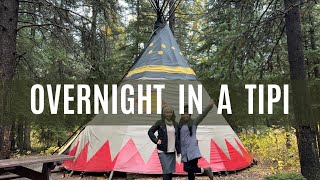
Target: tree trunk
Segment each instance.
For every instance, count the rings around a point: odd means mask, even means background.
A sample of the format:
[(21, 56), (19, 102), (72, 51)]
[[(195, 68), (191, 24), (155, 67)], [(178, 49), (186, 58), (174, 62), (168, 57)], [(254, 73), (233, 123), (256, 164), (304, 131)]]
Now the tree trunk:
[(24, 118), (24, 124), (23, 139), (23, 149), (26, 151), (30, 151), (31, 149), (31, 142), (30, 137), (31, 133), (31, 129), (29, 120), (25, 117)]
[(140, 0), (137, 0), (136, 10), (137, 14), (136, 30), (136, 54), (139, 55), (140, 49), (139, 42), (140, 44)]
[(2, 0), (0, 6), (0, 76), (1, 84), (0, 91), (1, 89), (0, 100), (0, 117), (1, 115), (0, 124), (0, 159), (10, 158), (10, 150), (11, 146), (10, 137), (10, 132), (11, 124), (10, 120), (11, 116), (10, 105), (10, 85), (15, 73), (16, 61), (16, 46), (17, 28), (18, 16), (19, 0)]
[(320, 158), (320, 134), (319, 127), (319, 123), (317, 123), (315, 128), (316, 134), (317, 144), (318, 142), (317, 146), (318, 144), (318, 155)]
[(97, 27), (97, 19), (99, 11), (99, 1), (95, 0), (92, 3), (92, 20), (90, 32), (90, 36), (88, 37), (92, 38), (89, 40), (89, 52), (91, 64), (91, 73), (90, 71), (91, 77), (95, 77), (95, 76), (99, 69), (99, 56), (96, 50), (97, 48), (97, 33), (96, 35)]
[(24, 129), (23, 124), (22, 115), (20, 115), (22, 114), (18, 115), (17, 131), (17, 144), (19, 151), (20, 154), (22, 154), (24, 149), (23, 148), (23, 141), (24, 137), (23, 136), (24, 132), (23, 134)]
[(1, 28), (0, 35), (0, 42), (1, 57), (0, 55), (1, 60), (0, 67), (1, 65), (0, 72), (0, 76), (2, 80), (12, 80), (13, 77), (15, 73), (16, 59), (16, 44), (17, 30), (18, 8), (18, 0), (2, 0), (0, 6), (0, 30)]
[[(310, 26), (309, 31), (310, 37), (310, 41), (311, 49), (315, 51), (316, 49), (317, 51), (316, 45), (315, 32), (315, 28), (314, 19), (311, 13), (309, 15), (309, 20)], [(314, 64), (315, 66), (314, 67), (313, 69), (315, 78), (320, 78), (320, 67), (315, 65), (318, 65), (319, 65), (319, 60), (316, 58), (315, 57)]]
[[(309, 28), (310, 42), (310, 46), (313, 51), (316, 51), (317, 49), (316, 45), (315, 30), (316, 27), (314, 23), (314, 17), (312, 13), (313, 12), (309, 12), (309, 16), (308, 14), (309, 20)], [(316, 78), (320, 78), (320, 73), (319, 60), (318, 58), (314, 58), (314, 63), (313, 61), (314, 69), (313, 67), (314, 77)], [(318, 153), (320, 157), (320, 140), (319, 123), (319, 117), (317, 116), (315, 116), (316, 119), (314, 120), (318, 123), (315, 124), (316, 134), (318, 146)], [(316, 109), (315, 111), (317, 111)]]
[(16, 130), (15, 132), (16, 128), (16, 124), (15, 119), (13, 119), (11, 125), (10, 135), (11, 149), (12, 151), (15, 150), (16, 146), (16, 140), (15, 138), (16, 134)]
[(286, 24), (286, 28), (288, 51), (288, 57), (290, 68), (290, 77), (293, 81), (292, 85), (294, 112), (295, 125), (298, 145), (299, 151), (299, 155), (302, 175), (311, 180), (320, 179), (320, 168), (319, 157), (317, 153), (316, 144), (316, 139), (315, 130), (313, 124), (314, 123), (312, 113), (310, 101), (310, 93), (307, 87), (306, 82), (306, 73), (302, 40), (300, 13), (300, 8), (299, 6), (300, 0), (284, 0), (284, 5), (287, 12), (285, 18)]

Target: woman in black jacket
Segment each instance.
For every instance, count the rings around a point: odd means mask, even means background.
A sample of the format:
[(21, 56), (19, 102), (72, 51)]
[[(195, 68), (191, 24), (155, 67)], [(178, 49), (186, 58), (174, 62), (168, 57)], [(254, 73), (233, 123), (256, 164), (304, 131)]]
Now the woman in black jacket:
[[(176, 168), (175, 169), (176, 161), (176, 152), (179, 157), (180, 153), (180, 144), (179, 137), (178, 124), (175, 120), (175, 116), (173, 108), (170, 106), (165, 106), (162, 110), (161, 120), (158, 121), (149, 129), (148, 134), (151, 140), (156, 144), (157, 144), (158, 153), (163, 172), (163, 180), (171, 180), (172, 178), (172, 173), (175, 172)], [(153, 134), (157, 131), (158, 132), (158, 136), (157, 137)]]

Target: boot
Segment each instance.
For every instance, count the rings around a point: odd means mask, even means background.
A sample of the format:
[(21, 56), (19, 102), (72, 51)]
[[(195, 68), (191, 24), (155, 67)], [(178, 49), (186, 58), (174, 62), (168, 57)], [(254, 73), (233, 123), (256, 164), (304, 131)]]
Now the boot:
[(213, 180), (213, 176), (212, 169), (211, 167), (206, 167), (208, 168), (204, 168), (204, 174), (208, 176), (210, 180)]

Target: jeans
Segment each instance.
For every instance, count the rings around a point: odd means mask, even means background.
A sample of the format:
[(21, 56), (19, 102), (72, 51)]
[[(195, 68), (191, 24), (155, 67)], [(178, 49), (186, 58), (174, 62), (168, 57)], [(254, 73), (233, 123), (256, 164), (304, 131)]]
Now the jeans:
[(201, 168), (198, 167), (198, 159), (193, 159), (193, 160), (186, 162), (184, 162), (184, 172), (185, 170), (188, 174), (188, 180), (193, 180), (195, 179), (195, 175), (193, 174), (197, 173), (201, 173)]

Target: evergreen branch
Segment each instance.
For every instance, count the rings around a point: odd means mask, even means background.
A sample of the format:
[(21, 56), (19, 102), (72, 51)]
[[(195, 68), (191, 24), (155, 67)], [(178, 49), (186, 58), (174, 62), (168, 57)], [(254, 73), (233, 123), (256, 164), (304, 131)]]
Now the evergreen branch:
[(16, 62), (16, 66), (21, 65), (19, 63), (21, 59), (25, 62), (27, 66), (30, 71), (34, 76), (35, 77), (38, 79), (40, 79), (40, 78), (37, 74), (37, 73), (33, 71), (33, 69), (27, 60), (24, 56), (26, 53), (24, 53), (22, 54), (17, 57), (18, 59), (17, 64)]
[(267, 7), (261, 15), (258, 20), (254, 28), (252, 36), (254, 34), (261, 21), (263, 17), (271, 6), (273, 4), (274, 0), (272, 0), (268, 5)]
[(278, 45), (285, 31), (285, 29), (286, 25), (283, 25), (281, 32), (279, 36), (276, 41), (276, 43), (275, 43), (271, 52), (267, 60), (267, 64), (269, 64), (272, 58), (276, 48)]
[(50, 26), (55, 26), (62, 29), (68, 29), (68, 28), (55, 24), (51, 23), (43, 24), (32, 24), (30, 23), (29, 25), (25, 25), (18, 28), (17, 31), (17, 32), (22, 29), (25, 28), (31, 27), (35, 27)]
[(65, 11), (76, 15), (88, 21), (88, 22), (92, 23), (91, 20), (84, 16), (76, 12), (69, 9), (63, 8), (64, 7), (59, 7), (54, 4), (53, 3), (46, 0), (43, 0), (48, 4), (46, 5), (51, 6), (57, 9), (60, 9)]

